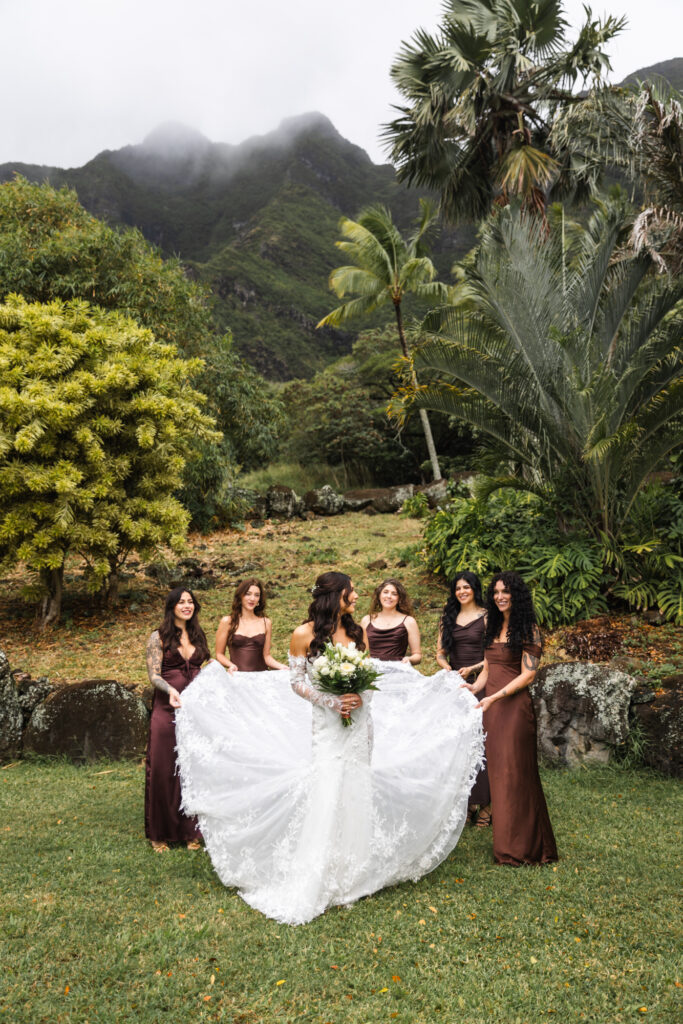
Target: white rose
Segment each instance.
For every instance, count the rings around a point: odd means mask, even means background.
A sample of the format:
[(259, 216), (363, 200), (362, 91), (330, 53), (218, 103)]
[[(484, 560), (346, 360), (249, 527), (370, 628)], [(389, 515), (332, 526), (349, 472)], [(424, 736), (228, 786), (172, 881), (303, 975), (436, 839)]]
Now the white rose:
[(354, 651), (356, 647), (356, 645), (354, 641), (349, 642), (348, 647), (347, 649), (350, 651)]
[(326, 664), (326, 658), (322, 655), (314, 660), (313, 665), (315, 668), (319, 669)]
[(343, 675), (347, 677), (353, 674), (355, 670), (355, 666), (353, 664), (346, 662), (341, 664), (340, 670)]
[(324, 664), (320, 669), (320, 675), (327, 676), (330, 674), (330, 667), (326, 664)]

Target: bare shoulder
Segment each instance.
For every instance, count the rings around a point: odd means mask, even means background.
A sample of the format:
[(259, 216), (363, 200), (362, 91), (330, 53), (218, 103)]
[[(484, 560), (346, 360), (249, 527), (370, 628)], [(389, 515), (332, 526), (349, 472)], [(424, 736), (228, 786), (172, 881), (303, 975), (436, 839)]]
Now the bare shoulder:
[(367, 614), (362, 617), (360, 624), (362, 628), (366, 628), (367, 626), (370, 622), (370, 618), (369, 614)]
[(148, 648), (154, 648), (161, 645), (161, 639), (158, 628), (152, 632), (149, 637), (147, 644)]
[(222, 616), (220, 620), (220, 625), (227, 625), (229, 626), (231, 622), (231, 615), (227, 614), (229, 615)]
[(417, 626), (417, 622), (414, 616), (408, 616), (404, 619), (406, 627)]
[(307, 622), (294, 629), (292, 633), (292, 639), (300, 640), (304, 639), (308, 640), (312, 639), (314, 632), (312, 622)]

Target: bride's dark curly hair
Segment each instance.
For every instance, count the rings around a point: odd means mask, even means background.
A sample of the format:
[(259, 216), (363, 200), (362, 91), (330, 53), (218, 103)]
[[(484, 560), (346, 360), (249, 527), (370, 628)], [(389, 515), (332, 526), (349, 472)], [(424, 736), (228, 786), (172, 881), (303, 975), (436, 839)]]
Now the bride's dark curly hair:
[(456, 596), (457, 583), (461, 580), (467, 582), (473, 591), (473, 599), (476, 606), (483, 608), (484, 604), (480, 579), (476, 574), (468, 570), (464, 570), (456, 574), (450, 585), (449, 596), (444, 607), (440, 621), (441, 635), (441, 648), (449, 659), (454, 642), (454, 629), (457, 617), (460, 611), (460, 603)]
[(313, 599), (309, 607), (306, 621), (312, 622), (314, 635), (309, 647), (309, 656), (316, 657), (321, 654), (327, 642), (329, 642), (339, 623), (360, 650), (365, 648), (362, 627), (356, 623), (350, 613), (340, 614), (341, 599), (352, 591), (352, 583), (350, 577), (340, 572), (331, 571), (322, 574), (318, 577), (312, 590)]
[(511, 603), (506, 646), (515, 651), (521, 651), (525, 643), (541, 644), (542, 641), (530, 590), (519, 574), (513, 571), (504, 571), (496, 574), (490, 582), (486, 595), (487, 623), (484, 638), (484, 647), (488, 649), (499, 634), (503, 625), (503, 616), (494, 602), (494, 586), (501, 580), (511, 596)]
[(187, 621), (186, 628), (189, 641), (204, 662), (210, 657), (209, 646), (204, 632), (199, 623), (198, 617), (201, 606), (194, 594), (188, 587), (180, 586), (173, 589), (166, 598), (163, 620), (158, 630), (163, 649), (167, 651), (177, 650), (181, 639), (181, 630), (175, 623), (174, 610), (184, 593), (189, 594), (194, 604), (194, 612), (191, 619)]

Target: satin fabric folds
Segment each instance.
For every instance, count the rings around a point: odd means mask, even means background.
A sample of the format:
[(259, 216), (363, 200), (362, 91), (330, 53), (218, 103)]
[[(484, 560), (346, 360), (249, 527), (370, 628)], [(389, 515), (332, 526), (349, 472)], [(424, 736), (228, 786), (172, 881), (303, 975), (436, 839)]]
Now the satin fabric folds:
[(443, 671), (426, 678), (408, 665), (377, 661), (383, 675), (376, 681), (381, 690), (364, 695), (364, 706), (353, 713), (353, 724), (344, 729), (338, 712), (311, 704), (292, 692), (288, 671), (228, 674), (215, 662), (205, 668), (183, 694), (183, 707), (176, 715), (177, 751), (185, 813), (196, 814), (213, 866), (224, 885), (237, 887), (244, 901), (266, 915), (288, 925), (305, 923), (331, 906), (349, 904), (384, 887), (422, 876), (436, 867), (456, 845), (466, 817), (469, 792), (483, 758), (482, 715), (457, 673)]

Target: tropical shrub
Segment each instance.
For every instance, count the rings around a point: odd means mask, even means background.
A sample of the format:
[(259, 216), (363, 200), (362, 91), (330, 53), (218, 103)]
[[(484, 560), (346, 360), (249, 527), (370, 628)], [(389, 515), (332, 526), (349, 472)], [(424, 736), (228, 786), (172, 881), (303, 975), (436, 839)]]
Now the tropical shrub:
[(578, 524), (597, 541), (619, 546), (640, 491), (649, 476), (683, 441), (681, 342), (683, 334), (683, 280), (654, 276), (650, 257), (625, 254), (622, 247), (629, 223), (620, 205), (600, 207), (585, 231), (574, 225), (569, 233), (561, 216), (547, 235), (541, 226), (508, 207), (487, 226), (470, 284), (476, 308), (445, 307), (428, 315), (425, 325), (432, 337), (416, 352), (416, 363), (430, 369), (439, 379), (413, 392), (412, 404), (438, 410), (470, 423), (494, 440), (505, 470), (491, 486), (516, 486), (541, 496), (559, 516)]
[(83, 556), (89, 588), (107, 599), (115, 596), (119, 570), (133, 549), (146, 556), (165, 544), (178, 549), (183, 543), (190, 516), (173, 494), (179, 488), (187, 455), (196, 439), (219, 440), (211, 419), (200, 410), (205, 398), (189, 384), (200, 369), (200, 361), (181, 359), (174, 346), (156, 341), (152, 333), (120, 314), (90, 306), (81, 300), (33, 304), (15, 295), (0, 306), (0, 561), (23, 561), (36, 578), (31, 596), (43, 598), (42, 618), (45, 624), (60, 617), (65, 557), (71, 552)]
[[(430, 570), (451, 579), (458, 570), (471, 569), (485, 580), (499, 570), (514, 568), (520, 572), (532, 591), (541, 623), (553, 627), (604, 612), (610, 607), (659, 607), (665, 618), (683, 623), (683, 500), (674, 485), (656, 484), (643, 490), (633, 522), (632, 543), (616, 550), (607, 540), (596, 539), (579, 527), (570, 531), (539, 496), (503, 488), (482, 498), (463, 496), (453, 498), (448, 506), (433, 513), (425, 524), (420, 558)], [(646, 530), (641, 541), (636, 540), (637, 530)]]

